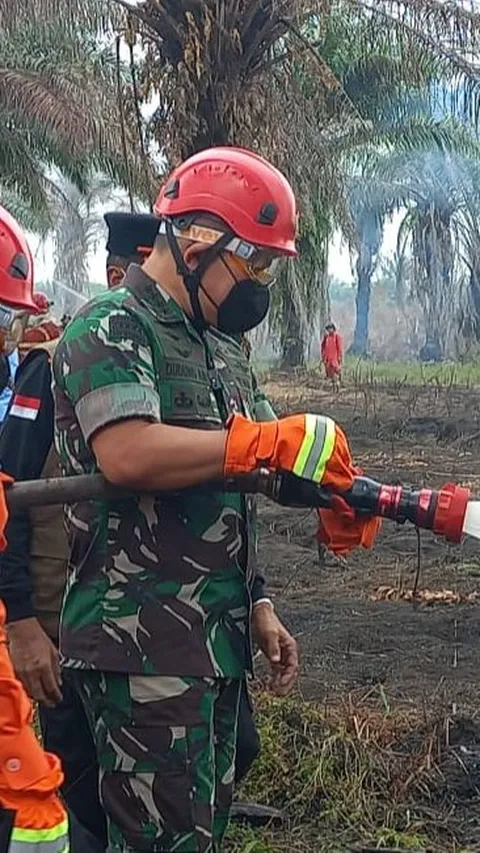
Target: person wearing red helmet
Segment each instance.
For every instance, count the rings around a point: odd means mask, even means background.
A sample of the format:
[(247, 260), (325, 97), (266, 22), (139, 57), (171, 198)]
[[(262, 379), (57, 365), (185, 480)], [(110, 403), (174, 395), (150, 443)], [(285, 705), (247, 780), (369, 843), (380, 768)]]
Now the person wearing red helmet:
[(254, 507), (251, 498), (203, 489), (206, 481), (263, 467), (287, 471), (342, 490), (351, 487), (355, 471), (344, 434), (331, 419), (305, 414), (273, 421), (262, 418), (264, 410), (255, 393), (251, 371), (241, 346), (234, 338), (262, 322), (269, 308), (270, 290), (282, 261), (296, 256), (297, 207), (289, 182), (273, 165), (252, 152), (228, 146), (201, 152), (176, 168), (159, 194), (154, 210), (161, 221), (154, 249), (142, 266), (130, 265), (121, 288), (103, 295), (79, 311), (66, 330), (54, 358), (56, 439), (65, 475), (101, 470), (108, 480), (139, 496), (77, 504), (67, 512), (71, 574), (61, 618), (61, 649), (84, 702), (97, 742), (101, 796), (109, 824), (109, 849), (115, 853), (133, 850), (192, 853), (220, 851), (232, 799), (238, 702), (243, 679), (252, 666), (252, 642), (258, 643), (271, 668), (271, 687), (282, 696), (290, 690), (298, 673), (297, 645), (276, 614), (271, 601), (259, 592), (255, 561)]
[(0, 206), (0, 424), (3, 420), (12, 396), (12, 388), (19, 361), (17, 345), (22, 336), (29, 316), (37, 311), (33, 295), (33, 264), (30, 249), (23, 233), (15, 220), (7, 210)]
[[(10, 657), (5, 630), (5, 606), (0, 598), (0, 838), (2, 851), (42, 851), (54, 853), (68, 850), (68, 817), (57, 793), (63, 778), (60, 763), (57, 757), (44, 751), (31, 728), (33, 713), (31, 704), (22, 685), (16, 678)], [(28, 244), (17, 222), (5, 209), (0, 207), (0, 328), (3, 349), (12, 346), (23, 327), (23, 314), (36, 310), (32, 296), (33, 284), (33, 263)], [(0, 510), (3, 519), (6, 514), (4, 498)], [(0, 551), (6, 547), (2, 536)]]
[[(108, 287), (113, 288), (121, 285), (128, 267), (131, 263), (141, 264), (151, 253), (158, 234), (160, 221), (157, 216), (150, 214), (135, 214), (119, 211), (105, 213), (104, 218), (108, 229), (106, 270)], [(253, 716), (247, 684), (245, 682), (240, 695), (236, 750), (235, 779), (236, 786), (244, 779), (260, 751), (260, 743)], [(255, 818), (257, 823), (262, 820), (269, 822), (275, 814), (271, 809), (255, 804)], [(248, 815), (248, 805), (238, 803), (235, 808), (240, 816)], [(268, 409), (267, 400), (263, 404), (263, 419), (273, 415)], [(264, 597), (264, 592), (261, 587), (261, 575), (258, 579), (258, 598)], [(242, 340), (241, 344), (250, 356), (247, 340)], [(257, 390), (257, 397), (260, 405), (261, 393)]]
[[(6, 209), (0, 206), (0, 301), (2, 309), (32, 312), (36, 313), (37, 309), (33, 296), (33, 260), (27, 240), (15, 219)], [(5, 319), (0, 312), (0, 320), (4, 323)]]
[[(269, 163), (251, 152), (230, 148), (217, 148), (191, 157), (175, 171), (161, 191), (154, 208), (155, 213), (162, 218), (161, 234), (165, 235), (179, 275), (183, 281), (194, 321), (199, 329), (211, 325), (228, 334), (240, 335), (260, 324), (267, 314), (270, 300), (269, 286), (273, 283), (280, 259), (297, 256), (295, 241), (297, 222), (296, 204), (293, 192), (285, 177)], [(224, 266), (230, 280), (222, 299), (218, 301), (220, 289), (207, 282), (213, 267), (219, 263)], [(202, 245), (202, 251), (196, 253), (196, 262), (193, 268), (179, 243), (179, 238)]]
[(37, 314), (30, 318), (27, 327), (24, 332), (22, 340), (19, 344), (19, 352), (24, 354), (29, 352), (34, 346), (41, 345), (47, 348), (54, 342), (58, 340), (62, 332), (62, 328), (50, 315), (51, 308), (54, 304), (44, 293), (37, 292), (32, 296), (37, 309)]

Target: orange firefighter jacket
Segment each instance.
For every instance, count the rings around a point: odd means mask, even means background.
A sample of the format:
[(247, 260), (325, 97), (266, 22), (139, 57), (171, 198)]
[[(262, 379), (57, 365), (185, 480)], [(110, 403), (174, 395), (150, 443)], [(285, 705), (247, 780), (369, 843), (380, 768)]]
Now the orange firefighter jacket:
[(338, 370), (341, 366), (343, 355), (343, 344), (341, 336), (338, 332), (334, 332), (331, 334), (326, 334), (323, 339), (321, 345), (321, 357), (324, 364), (332, 367)]
[(56, 792), (63, 780), (59, 758), (44, 751), (38, 741), (32, 728), (32, 706), (21, 684), (15, 677), (8, 651), (5, 629), (5, 608), (0, 600), (0, 806), (5, 817), (10, 811), (13, 815), (13, 824), (9, 837), (8, 853), (66, 853), (68, 849), (68, 822), (66, 812)]

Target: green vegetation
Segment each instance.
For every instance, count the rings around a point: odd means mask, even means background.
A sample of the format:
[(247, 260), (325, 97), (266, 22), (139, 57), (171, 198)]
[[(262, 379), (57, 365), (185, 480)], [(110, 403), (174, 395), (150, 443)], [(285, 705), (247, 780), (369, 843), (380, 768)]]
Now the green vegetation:
[(480, 386), (480, 361), (462, 363), (449, 362), (437, 364), (424, 364), (415, 361), (409, 362), (385, 362), (363, 359), (357, 359), (352, 356), (347, 356), (344, 367), (343, 376), (345, 381), (355, 385), (371, 385), (389, 383), (395, 386), (404, 385), (428, 385), (440, 387), (447, 387), (460, 386), (467, 387)]
[[(342, 374), (344, 387), (349, 386), (352, 390), (356, 387), (365, 386), (391, 385), (393, 391), (403, 386), (429, 386), (441, 388), (453, 388), (458, 386), (468, 388), (480, 386), (480, 360), (462, 363), (448, 362), (437, 364), (423, 364), (417, 361), (406, 362), (394, 361), (380, 361), (352, 356), (346, 356)], [(258, 379), (264, 384), (269, 381), (270, 375), (277, 377), (282, 376), (275, 364), (254, 359), (255, 371)], [(311, 362), (306, 369), (297, 371), (298, 387), (302, 386), (302, 375), (309, 380), (316, 379), (320, 382), (326, 382), (323, 367), (317, 362)]]
[(0, 187), (2, 200), (27, 226), (43, 233), (55, 220), (55, 204), (65, 199), (57, 180), (59, 173), (83, 190), (87, 189), (92, 174), (99, 170), (122, 185), (135, 180), (135, 190), (145, 196), (147, 175), (139, 160), (138, 145), (131, 120), (122, 146), (118, 112), (119, 96), (126, 100), (125, 110), (131, 110), (131, 95), (123, 65), (117, 65), (111, 41), (95, 37), (100, 22), (91, 16), (90, 27), (73, 19), (46, 4), (27, 1), (21, 4), (23, 14), (18, 14), (18, 4), (0, 3), (0, 58), (1, 62), (0, 83)]
[[(277, 700), (263, 693), (257, 694), (256, 701), (262, 752), (238, 797), (282, 808), (286, 816), (285, 826), (280, 829), (254, 830), (232, 824), (229, 831), (227, 853), (279, 853), (288, 850), (304, 853), (338, 853), (360, 843), (381, 849), (387, 847), (421, 850), (446, 850), (441, 824), (444, 815), (439, 813), (433, 822), (428, 814), (428, 804), (435, 795), (439, 776), (437, 769), (443, 757), (442, 730), (446, 720), (393, 711), (386, 705), (384, 691), (379, 687), (377, 694), (362, 702), (350, 696), (343, 707), (333, 709), (306, 702), (297, 697), (286, 700)], [(457, 826), (450, 824), (451, 837), (455, 837)]]

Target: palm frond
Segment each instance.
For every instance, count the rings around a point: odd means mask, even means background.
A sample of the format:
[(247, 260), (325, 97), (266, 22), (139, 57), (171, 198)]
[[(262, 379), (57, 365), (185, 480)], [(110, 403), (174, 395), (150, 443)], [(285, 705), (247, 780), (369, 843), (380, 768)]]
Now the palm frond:
[(75, 33), (79, 30), (97, 34), (105, 34), (121, 27), (124, 20), (124, 16), (116, 5), (110, 0), (24, 0), (20, 3), (14, 3), (9, 0), (0, 0), (0, 29), (4, 32), (9, 34), (15, 32), (26, 25), (41, 26), (46, 22), (61, 22), (64, 32)]
[[(299, 330), (301, 309), (289, 288), (294, 287), (305, 310), (310, 310), (321, 285), (311, 274), (316, 239), (320, 240), (316, 260), (320, 266), (326, 262), (321, 235), (316, 232), (317, 221), (328, 222), (328, 229), (339, 222), (361, 254), (358, 262), (371, 269), (380, 242), (383, 216), (407, 203), (420, 208), (422, 196), (432, 193), (443, 166), (461, 156), (472, 161), (479, 157), (480, 73), (475, 61), (480, 35), (480, 15), (451, 0), (273, 0), (202, 0), (142, 0), (115, 0), (135, 21), (145, 54), (140, 80), (143, 95), (158, 104), (149, 128), (170, 165), (205, 146), (226, 143), (244, 145), (264, 153), (290, 176), (301, 202), (304, 261), (283, 280), (279, 310), (297, 311), (296, 326)], [(415, 162), (422, 163), (423, 187), (414, 179)], [(427, 167), (428, 153), (439, 152), (440, 159)]]
[(48, 205), (44, 175), (43, 166), (31, 148), (29, 134), (25, 135), (22, 128), (18, 128), (12, 122), (7, 122), (1, 131), (0, 144), (0, 170), (2, 187), (29, 201), (33, 213), (45, 215)]
[(34, 208), (30, 202), (24, 195), (20, 195), (13, 190), (0, 184), (0, 204), (8, 210), (22, 225), (27, 230), (34, 233), (43, 235), (47, 233), (53, 224), (47, 207)]
[[(33, 25), (30, 20), (13, 32), (7, 31), (0, 45), (0, 111), (3, 119), (0, 134), (0, 169), (3, 185), (10, 187), (25, 198), (30, 198), (33, 210), (48, 209), (48, 199), (44, 185), (46, 169), (57, 167), (82, 190), (93, 170), (104, 170), (113, 181), (121, 184), (130, 183), (133, 193), (148, 200), (157, 181), (152, 163), (140, 150), (134, 115), (133, 97), (128, 72), (123, 66), (117, 68), (115, 57), (110, 48), (95, 39), (91, 32), (75, 36), (65, 31), (62, 22), (49, 20)], [(119, 136), (119, 96), (122, 100), (126, 123), (125, 134), (128, 163)], [(121, 89), (119, 93), (117, 78), (119, 70)]]

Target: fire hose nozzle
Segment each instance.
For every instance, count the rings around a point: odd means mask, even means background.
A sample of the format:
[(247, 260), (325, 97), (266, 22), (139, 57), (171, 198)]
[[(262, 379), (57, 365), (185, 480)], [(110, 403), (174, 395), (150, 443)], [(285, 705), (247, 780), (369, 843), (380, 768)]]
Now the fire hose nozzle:
[(452, 483), (447, 483), (437, 492), (437, 503), (433, 521), (432, 529), (435, 534), (443, 536), (449, 541), (457, 544), (461, 542), (466, 512), (471, 493), (469, 489)]
[(383, 484), (361, 476), (356, 478), (350, 490), (342, 495), (346, 502), (359, 513), (387, 518), (398, 523), (409, 521), (418, 527), (431, 530), (437, 535), (442, 536), (452, 543), (461, 542), (467, 508), (471, 495), (469, 489), (452, 483), (447, 483), (438, 490), (428, 489), (415, 490), (404, 487)]
[(345, 495), (346, 501), (358, 511), (386, 518), (402, 523), (407, 520), (421, 528), (428, 529), (454, 543), (461, 542), (467, 508), (470, 497), (470, 489), (448, 482), (438, 490), (426, 489), (414, 490), (399, 486), (394, 486), (377, 483), (367, 478), (359, 477), (355, 481), (350, 492)]

